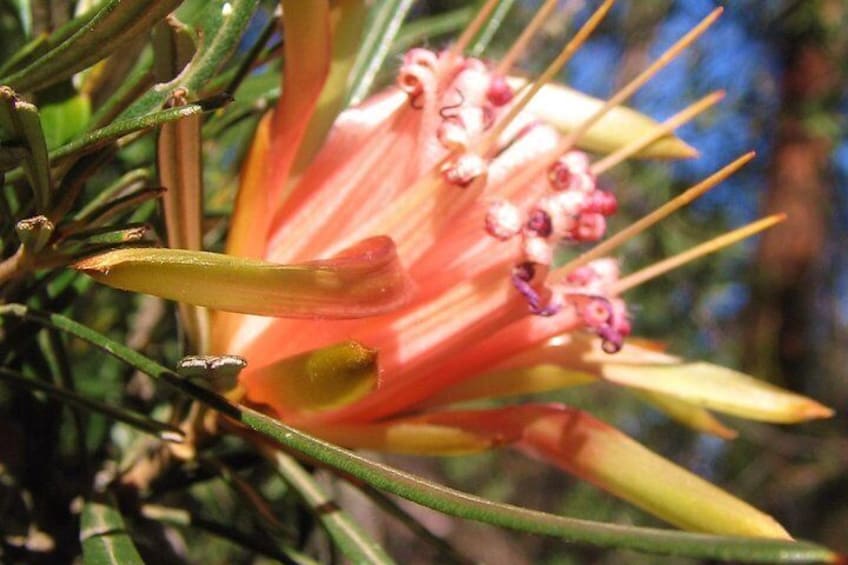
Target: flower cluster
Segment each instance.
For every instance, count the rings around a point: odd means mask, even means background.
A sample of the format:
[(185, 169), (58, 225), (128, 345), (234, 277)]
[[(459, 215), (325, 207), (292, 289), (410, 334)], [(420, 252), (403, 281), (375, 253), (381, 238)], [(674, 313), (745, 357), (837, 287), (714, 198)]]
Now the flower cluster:
[[(606, 219), (617, 210), (615, 196), (598, 187), (598, 174), (634, 153), (672, 157), (691, 156), (691, 149), (668, 132), (721, 98), (713, 95), (661, 125), (619, 105), (710, 25), (720, 13), (715, 11), (608, 102), (594, 100), (548, 83), (613, 4), (606, 0), (538, 81), (527, 83), (510, 76), (509, 65), (488, 63), (462, 54), (479, 21), (443, 53), (415, 48), (404, 56), (395, 85), (328, 120), (318, 99), (329, 98), (339, 69), (331, 63), (333, 42), (343, 37), (324, 3), (294, 3), (285, 10), (286, 61), (281, 102), (259, 125), (244, 166), (226, 255), (180, 250), (122, 250), (91, 258), (76, 266), (108, 284), (216, 309), (211, 318), (211, 353), (241, 355), (249, 362), (232, 397), (260, 406), (292, 425), (344, 446), (429, 455), (465, 453), (506, 445), (546, 460), (686, 529), (781, 538), (789, 535), (769, 517), (644, 448), (610, 426), (581, 411), (562, 405), (532, 403), (485, 410), (458, 410), (449, 405), (464, 401), (547, 391), (601, 381), (633, 389), (650, 404), (696, 430), (727, 437), (734, 435), (713, 416), (711, 410), (772, 422), (791, 422), (826, 416), (830, 411), (812, 400), (774, 388), (730, 370), (677, 358), (624, 340), (632, 329), (621, 294), (635, 284), (780, 221), (770, 217), (648, 269), (621, 278), (612, 250), (722, 180), (751, 158), (744, 156), (641, 221), (585, 251), (585, 245), (605, 238)], [(557, 246), (584, 252), (560, 267), (554, 259)], [(613, 153), (593, 163), (583, 149)], [(531, 37), (543, 15), (526, 28)]]

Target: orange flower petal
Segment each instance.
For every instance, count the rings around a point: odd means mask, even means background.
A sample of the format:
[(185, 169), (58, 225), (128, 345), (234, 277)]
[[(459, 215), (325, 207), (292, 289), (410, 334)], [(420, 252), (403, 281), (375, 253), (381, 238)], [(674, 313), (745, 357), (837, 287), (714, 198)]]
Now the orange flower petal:
[(298, 0), (283, 0), (285, 35), (285, 61), (283, 77), (283, 93), (275, 110), (271, 127), (271, 142), (268, 163), (267, 190), (272, 206), (281, 200), (281, 196), (286, 187), (289, 173), (319, 99), (329, 73), (332, 57), (332, 34), (330, 0), (312, 0), (305, 2)]
[(363, 448), (419, 455), (455, 455), (512, 444), (521, 450), (545, 460), (681, 528), (718, 534), (789, 538), (785, 530), (769, 516), (642, 446), (619, 431), (581, 411), (558, 405), (527, 404), (487, 410), (438, 412), (369, 424), (309, 425), (307, 431), (330, 441), (352, 448)]
[(267, 235), (272, 214), (268, 198), (268, 190), (266, 182), (266, 162), (270, 141), (271, 114), (261, 118), (242, 168), (240, 182), (231, 219), (231, 225), (226, 247), (226, 252), (231, 255), (246, 257), (261, 258), (265, 252)]
[(683, 529), (718, 534), (791, 539), (787, 532), (772, 518), (706, 481), (647, 449), (614, 428), (578, 410), (565, 409), (558, 413), (539, 418), (526, 428), (521, 444), (524, 450), (556, 465), (573, 474), (598, 486)]
[[(465, 401), (547, 392), (597, 382), (597, 376), (551, 364), (542, 364), (533, 366), (498, 370), (467, 379), (445, 388), (428, 397), (425, 401), (416, 405), (417, 409), (432, 408)], [(638, 396), (670, 417), (696, 430), (726, 439), (732, 439), (737, 435), (735, 431), (725, 426), (706, 410), (679, 399), (658, 393), (640, 392)]]
[(247, 369), (240, 374), (240, 382), (251, 402), (269, 405), (281, 416), (294, 411), (313, 411), (329, 409), (351, 403), (372, 391), (376, 385), (378, 376), (377, 352), (352, 341), (348, 341), (293, 356), (255, 370)]
[(333, 443), (347, 447), (414, 455), (459, 455), (479, 452), (492, 446), (492, 442), (486, 438), (455, 427), (419, 421), (399, 421), (394, 422), (348, 426), (325, 426), (306, 429), (311, 433)]
[(439, 412), (369, 424), (352, 424), (326, 425), (310, 424), (304, 429), (329, 441), (351, 448), (363, 448), (389, 452), (422, 455), (455, 455), (475, 452), (515, 442), (521, 439), (524, 428), (547, 412), (548, 408), (540, 405), (528, 405), (492, 410)]

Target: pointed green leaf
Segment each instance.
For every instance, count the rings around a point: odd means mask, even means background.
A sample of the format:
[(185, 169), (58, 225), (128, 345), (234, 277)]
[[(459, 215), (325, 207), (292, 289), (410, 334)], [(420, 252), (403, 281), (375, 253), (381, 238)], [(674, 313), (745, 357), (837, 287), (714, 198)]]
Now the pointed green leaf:
[(357, 318), (393, 310), (406, 302), (410, 292), (409, 279), (400, 265), (393, 242), (384, 236), (366, 240), (333, 258), (296, 265), (281, 265), (258, 260), (213, 253), (168, 249), (121, 249), (86, 259), (73, 266), (103, 283), (121, 289), (150, 294), (181, 302), (225, 311), (270, 316), (302, 318)]
[(5, 86), (0, 86), (0, 143), (13, 143), (28, 150), (21, 163), (34, 193), (36, 212), (47, 214), (51, 195), (51, 184), (47, 146), (37, 108), (19, 98), (13, 90)]
[(286, 446), (362, 480), (377, 488), (451, 515), (526, 532), (560, 537), (570, 541), (611, 548), (630, 549), (649, 553), (735, 561), (774, 563), (781, 562), (831, 562), (836, 556), (826, 549), (811, 543), (780, 540), (706, 535), (610, 524), (561, 517), (494, 502), (457, 491), (367, 459), (311, 437), (246, 407), (234, 407), (226, 413), (239, 418), (245, 425)]
[(703, 362), (668, 365), (639, 365), (617, 364), (613, 362), (603, 369), (604, 380), (620, 385), (667, 395), (717, 411), (749, 419), (780, 423), (792, 423), (832, 416), (832, 410), (806, 397), (792, 393), (733, 370)]
[(329, 497), (302, 466), (290, 456), (282, 452), (268, 450), (276, 469), (290, 486), (298, 493), (316, 517), (336, 545), (351, 563), (385, 564), (395, 563), (377, 542), (369, 537), (360, 527), (353, 518), (334, 504), (333, 499)]
[[(39, 34), (24, 46), (18, 49), (5, 61), (0, 66), (0, 76), (5, 76), (15, 69), (30, 62), (45, 53), (49, 48), (49, 44), (48, 37), (44, 34)], [(30, 10), (26, 9), (27, 13)]]
[(89, 228), (100, 226), (108, 219), (133, 210), (137, 210), (140, 205), (158, 198), (162, 195), (164, 189), (158, 188), (141, 188), (141, 189), (130, 191), (123, 195), (105, 203), (89, 211), (86, 215), (82, 217), (79, 223)]
[(300, 565), (320, 565), (318, 562), (293, 548), (269, 539), (253, 530), (245, 532), (231, 523), (214, 521), (202, 517), (183, 507), (168, 507), (150, 503), (141, 505), (140, 512), (141, 516), (146, 519), (173, 526), (201, 531), (261, 555), (265, 555), (281, 563), (290, 563)]
[(447, 12), (414, 20), (404, 26), (398, 34), (392, 47), (392, 53), (400, 53), (414, 46), (419, 45), (437, 37), (453, 33), (462, 30), (471, 20), (475, 13), (475, 6), (469, 5)]
[(227, 97), (214, 97), (208, 99), (170, 109), (154, 112), (139, 117), (116, 120), (107, 126), (84, 135), (50, 153), (50, 159), (54, 160), (88, 153), (130, 134), (154, 128), (160, 125), (207, 112), (214, 111), (228, 103), (231, 99)]
[(96, 210), (120, 194), (143, 188), (150, 181), (151, 175), (147, 169), (140, 168), (128, 172), (100, 191), (78, 211), (74, 218), (79, 219), (88, 216)]
[(142, 34), (148, 32), (155, 24), (178, 6), (183, 0), (111, 0), (100, 8), (96, 15), (83, 27), (77, 30), (74, 34), (22, 69), (1, 79), (0, 83), (8, 84), (19, 91), (32, 91), (39, 90), (68, 78), (104, 58)]

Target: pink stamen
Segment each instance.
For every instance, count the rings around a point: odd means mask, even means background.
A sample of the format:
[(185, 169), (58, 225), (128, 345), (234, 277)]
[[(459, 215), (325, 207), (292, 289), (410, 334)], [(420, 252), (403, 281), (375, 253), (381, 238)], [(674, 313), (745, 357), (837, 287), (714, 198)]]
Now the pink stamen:
[(552, 220), (550, 215), (543, 210), (538, 208), (532, 211), (526, 225), (526, 230), (530, 235), (535, 237), (546, 238), (550, 236), (552, 232)]
[(589, 169), (588, 155), (578, 151), (570, 151), (558, 159), (549, 169), (548, 178), (554, 191), (568, 191), (577, 190), (583, 192), (591, 192), (595, 190), (596, 179)]
[(534, 263), (547, 266), (551, 265), (553, 258), (553, 245), (543, 238), (537, 237), (525, 237), (523, 243), (523, 250), (525, 259)]
[(586, 206), (587, 211), (601, 214), (604, 216), (610, 216), (616, 213), (618, 204), (615, 195), (610, 192), (601, 190), (594, 190), (589, 196), (589, 201)]
[(559, 307), (552, 304), (542, 307), (541, 304), (541, 297), (538, 291), (533, 287), (531, 283), (535, 276), (536, 272), (535, 266), (530, 262), (523, 262), (514, 267), (512, 273), (512, 282), (514, 286), (518, 291), (526, 300), (530, 309), (531, 313), (546, 317), (551, 316), (559, 311)]
[(521, 231), (522, 225), (522, 216), (520, 211), (516, 205), (504, 200), (500, 200), (492, 203), (487, 211), (485, 223), (487, 233), (499, 240), (504, 241), (513, 237)]
[(442, 168), (443, 178), (449, 183), (463, 188), (469, 186), (473, 181), (486, 173), (487, 169), (487, 163), (478, 155), (470, 153), (466, 153), (453, 160), (446, 163)]
[(598, 241), (603, 237), (606, 230), (606, 221), (603, 215), (589, 213), (579, 215), (577, 228), (573, 238), (582, 242), (587, 242)]
[(514, 97), (514, 91), (508, 84), (505, 78), (499, 75), (496, 75), (491, 78), (486, 94), (486, 98), (493, 106), (498, 107), (504, 106), (511, 102)]
[[(610, 300), (602, 296), (577, 294), (571, 294), (566, 297), (578, 308), (586, 326), (597, 334), (602, 339), (602, 349), (607, 353), (612, 354), (617, 352), (621, 349), (625, 335), (629, 334), (630, 327), (625, 315), (621, 315), (623, 304), (614, 305)], [(619, 314), (623, 322), (619, 321)]]

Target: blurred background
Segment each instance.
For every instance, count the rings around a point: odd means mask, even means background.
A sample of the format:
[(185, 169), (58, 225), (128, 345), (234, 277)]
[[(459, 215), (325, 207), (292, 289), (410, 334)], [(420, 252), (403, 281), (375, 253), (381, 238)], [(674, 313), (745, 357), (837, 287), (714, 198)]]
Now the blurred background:
[[(768, 213), (786, 211), (790, 219), (766, 235), (692, 264), (639, 288), (629, 295), (636, 335), (660, 342), (673, 353), (726, 365), (816, 398), (837, 410), (833, 419), (788, 428), (726, 419), (741, 435), (731, 442), (694, 434), (619, 390), (592, 386), (544, 397), (584, 408), (659, 452), (775, 516), (793, 534), (848, 552), (848, 270), (843, 260), (848, 242), (848, 34), (848, 3), (843, 0), (651, 0), (621, 0), (559, 79), (591, 95), (607, 97), (712, 9), (726, 4), (725, 15), (698, 43), (636, 95), (630, 104), (655, 118), (665, 119), (714, 89), (727, 90), (724, 102), (678, 133), (701, 152), (700, 158), (680, 163), (628, 162), (607, 173), (601, 182), (618, 195), (620, 210), (609, 228), (614, 232), (751, 148), (759, 153), (755, 161), (701, 200), (627, 245), (622, 254), (625, 271), (641, 267)], [(373, 456), (456, 487), (498, 500), (565, 515), (641, 525), (661, 525), (643, 513), (553, 469), (508, 451), (444, 460)], [(69, 501), (88, 475), (84, 458), (77, 462), (71, 424), (55, 404), (0, 388), (0, 454), (34, 485), (44, 485), (41, 524), (61, 543), (75, 544), (76, 529), (63, 539), (62, 521), (70, 520)], [(280, 91), (273, 60), (244, 81), (227, 113), (210, 118), (204, 127), (210, 246), (220, 245), (240, 160), (261, 111)], [(656, 563), (657, 557), (572, 547), (557, 539), (523, 535), (456, 520), (401, 502), (401, 506), (466, 556), (489, 564)], [(116, 292), (79, 281), (69, 315), (173, 367), (181, 354), (172, 306), (159, 300)], [(81, 394), (155, 413), (170, 397), (146, 378), (74, 341), (70, 343)], [(382, 76), (390, 83), (404, 49), (412, 45), (444, 46), (467, 24), (480, 0), (417, 0)], [(167, 530), (138, 522), (133, 533), (161, 564), (186, 551), (198, 563), (261, 563), (255, 553), (221, 540), (221, 531)], [(254, 529), (257, 518), (214, 472), (163, 485), (160, 503), (180, 503), (201, 516), (215, 516), (239, 531)], [(437, 553), (351, 488), (340, 487), (338, 497), (402, 563), (437, 563)], [(530, 76), (543, 69), (597, 2), (564, 0), (519, 66)], [(274, 503), (283, 529), (295, 536), (318, 527), (267, 475), (252, 471), (256, 459), (235, 450), (221, 457)], [(149, 136), (129, 146), (99, 171), (87, 190), (88, 199), (128, 170), (151, 165), (155, 149)], [(112, 458), (133, 439), (128, 430), (92, 416), (84, 440), (99, 464)], [(507, 49), (533, 15), (541, 0), (513, 0), (511, 11), (484, 56), (495, 59)], [(23, 0), (0, 0), (0, 62), (21, 46)], [(75, 1), (31, 0), (32, 33), (57, 28), (71, 16)], [(264, 0), (241, 52), (255, 41), (277, 3)], [(153, 201), (134, 209), (132, 220), (158, 223)], [(8, 498), (0, 497), (0, 516), (13, 516)], [(204, 1), (187, 0), (186, 11), (201, 9)], [(22, 430), (39, 430), (38, 439), (27, 442)], [(319, 534), (308, 544), (326, 548)]]

